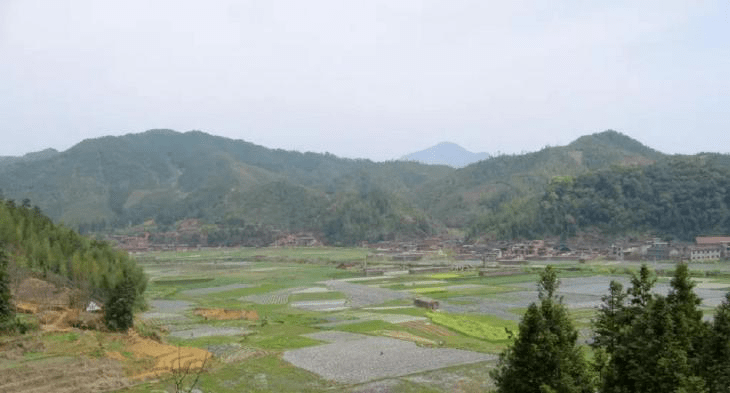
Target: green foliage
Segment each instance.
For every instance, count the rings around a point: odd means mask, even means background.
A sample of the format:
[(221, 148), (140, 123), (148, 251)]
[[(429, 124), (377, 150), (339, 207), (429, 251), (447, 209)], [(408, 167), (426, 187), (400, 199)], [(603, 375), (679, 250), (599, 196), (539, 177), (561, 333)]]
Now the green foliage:
[(427, 315), (433, 322), (468, 336), (484, 340), (501, 342), (509, 339), (507, 332), (507, 328), (514, 328), (513, 323), (501, 320), (491, 316), (481, 315), (466, 315), (452, 314), (441, 312), (429, 312)]
[(72, 230), (61, 225), (56, 225), (36, 207), (18, 206), (11, 200), (0, 201), (0, 244), (4, 244), (5, 250), (14, 269), (18, 270), (31, 271), (45, 275), (53, 275), (66, 280), (65, 284), (71, 286), (90, 290), (90, 294), (104, 299), (109, 290), (121, 282), (125, 275), (131, 278), (136, 294), (137, 306), (141, 306), (143, 300), (142, 295), (146, 287), (147, 279), (142, 270), (126, 252), (115, 250), (109, 244), (82, 236)]
[(133, 326), (133, 312), (135, 305), (137, 296), (136, 283), (137, 278), (134, 276), (134, 272), (125, 269), (122, 273), (122, 278), (109, 292), (104, 307), (104, 318), (106, 326), (113, 331), (125, 331)]
[[(723, 359), (721, 351), (707, 356), (708, 344), (712, 344), (712, 333), (702, 321), (702, 313), (698, 308), (700, 300), (694, 292), (687, 265), (679, 263), (670, 284), (671, 288), (667, 297), (650, 292), (656, 280), (646, 266), (642, 266), (639, 275), (634, 277), (628, 293), (624, 293), (620, 285), (612, 282), (609, 295), (603, 298), (604, 303), (595, 322), (595, 336), (594, 346), (601, 355), (597, 357), (596, 368), (600, 373), (601, 392), (723, 392), (715, 387), (714, 380), (722, 378)], [(722, 305), (717, 314), (722, 321)], [(630, 302), (625, 301), (630, 294)], [(712, 375), (706, 370), (713, 370)]]
[(559, 284), (555, 271), (549, 266), (541, 275), (539, 282), (540, 294), (540, 304), (531, 303), (519, 325), (519, 333), (513, 345), (502, 353), (497, 368), (492, 374), (500, 393), (582, 392), (586, 393), (593, 392), (592, 381), (582, 352), (576, 344), (577, 332), (570, 320), (566, 309), (559, 299), (554, 296)]
[(727, 293), (725, 299), (717, 308), (704, 345), (701, 358), (701, 365), (702, 375), (707, 383), (710, 392), (717, 393), (730, 393), (730, 293)]
[(689, 239), (699, 234), (720, 233), (730, 233), (730, 170), (724, 165), (697, 158), (674, 157), (648, 166), (637, 168), (626, 168), (616, 167), (579, 176), (571, 183), (553, 181), (541, 199), (537, 223), (545, 233), (563, 234), (572, 226), (579, 228), (598, 228), (608, 233), (623, 233), (627, 231), (650, 231), (683, 239)]
[(156, 231), (166, 232), (182, 219), (197, 218), (212, 226), (209, 233), (185, 240), (210, 244), (259, 246), (271, 244), (277, 231), (305, 231), (326, 232), (331, 243), (354, 244), (360, 241), (433, 232), (434, 225), (423, 212), (410, 207), (412, 202), (403, 197), (425, 182), (453, 172), (452, 168), (405, 162), (374, 163), (367, 160), (342, 159), (329, 154), (302, 153), (269, 149), (246, 142), (212, 136), (198, 131), (179, 133), (168, 130), (152, 130), (141, 134), (85, 140), (65, 152), (33, 161), (0, 166), (0, 187), (12, 191), (8, 197), (32, 199), (52, 217), (78, 227), (84, 231), (101, 231), (124, 228), (154, 219)]
[(3, 248), (0, 246), (0, 325), (6, 323), (14, 317), (14, 311), (10, 302), (11, 297), (10, 286), (10, 282), (7, 271), (8, 259)]

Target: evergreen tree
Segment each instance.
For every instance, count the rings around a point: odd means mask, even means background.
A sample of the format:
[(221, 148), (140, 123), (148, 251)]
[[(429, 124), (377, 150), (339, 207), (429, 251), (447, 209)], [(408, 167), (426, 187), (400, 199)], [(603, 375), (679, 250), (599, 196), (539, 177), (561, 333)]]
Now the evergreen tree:
[(593, 321), (595, 334), (593, 347), (604, 347), (608, 353), (613, 353), (618, 343), (619, 338), (622, 333), (622, 329), (626, 327), (629, 317), (626, 309), (625, 300), (627, 295), (623, 290), (622, 284), (612, 279), (609, 286), (609, 294), (602, 297), (603, 304), (599, 309), (596, 319)]
[(612, 283), (609, 296), (604, 297), (604, 304), (596, 321), (596, 338), (594, 347), (606, 352), (605, 363), (600, 365), (602, 369), (601, 391), (615, 393), (641, 392), (645, 393), (684, 392), (707, 392), (706, 382), (701, 375), (701, 353), (702, 341), (706, 335), (701, 313), (697, 308), (701, 301), (692, 290), (694, 285), (690, 279), (687, 265), (680, 263), (675, 271), (668, 297), (652, 294), (651, 290), (656, 280), (646, 266), (642, 266), (639, 274), (632, 279), (633, 286), (628, 291), (631, 296), (631, 306), (622, 307), (623, 297), (619, 286)]
[(137, 297), (137, 289), (131, 272), (124, 268), (122, 275), (122, 279), (109, 291), (104, 308), (105, 325), (112, 331), (125, 331), (133, 326), (133, 313), (135, 304)]
[(593, 392), (592, 385), (585, 360), (581, 351), (576, 344), (578, 333), (572, 325), (565, 307), (556, 295), (559, 284), (555, 270), (549, 265), (541, 274), (538, 284), (540, 303), (530, 305), (519, 326), (519, 333), (513, 344), (501, 354), (497, 369), (491, 374), (497, 383), (499, 393), (543, 393), (547, 392), (566, 393), (580, 392), (584, 393)]
[(0, 325), (2, 325), (13, 319), (14, 313), (12, 306), (10, 303), (11, 298), (10, 287), (10, 283), (7, 270), (8, 263), (8, 259), (6, 254), (4, 248), (0, 247)]
[(705, 347), (702, 353), (702, 364), (703, 376), (707, 382), (710, 393), (730, 393), (730, 293), (727, 293), (724, 301), (717, 307), (714, 318), (705, 341)]

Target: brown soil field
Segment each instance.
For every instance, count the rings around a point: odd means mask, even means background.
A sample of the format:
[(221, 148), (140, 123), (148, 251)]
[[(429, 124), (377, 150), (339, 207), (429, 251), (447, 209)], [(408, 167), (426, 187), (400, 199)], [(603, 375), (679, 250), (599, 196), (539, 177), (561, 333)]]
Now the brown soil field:
[(154, 358), (155, 364), (151, 369), (133, 376), (134, 379), (145, 379), (151, 377), (156, 377), (177, 370), (197, 370), (203, 367), (205, 362), (211, 358), (212, 354), (206, 350), (198, 348), (188, 347), (178, 347), (171, 345), (163, 344), (153, 340), (140, 337), (136, 332), (130, 331), (129, 336), (129, 342), (126, 349), (134, 354), (138, 358)]
[(259, 320), (259, 316), (256, 310), (249, 311), (245, 310), (210, 309), (201, 308), (194, 311), (195, 315), (203, 316), (207, 320), (236, 320), (243, 319), (253, 321)]

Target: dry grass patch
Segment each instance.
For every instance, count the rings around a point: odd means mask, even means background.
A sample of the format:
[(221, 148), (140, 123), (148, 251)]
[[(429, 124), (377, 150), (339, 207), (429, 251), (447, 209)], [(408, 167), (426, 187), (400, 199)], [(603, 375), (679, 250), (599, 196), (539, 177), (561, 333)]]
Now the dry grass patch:
[(129, 344), (126, 349), (133, 353), (137, 358), (150, 358), (154, 359), (154, 364), (151, 368), (133, 376), (134, 379), (144, 379), (150, 377), (154, 377), (180, 370), (198, 370), (202, 368), (207, 360), (211, 358), (212, 354), (206, 350), (198, 348), (186, 347), (178, 347), (160, 343), (150, 339), (142, 338), (131, 330), (129, 338)]
[(257, 310), (235, 310), (212, 308), (199, 308), (194, 311), (194, 314), (203, 317), (207, 320), (246, 320), (255, 321), (259, 320), (259, 316)]

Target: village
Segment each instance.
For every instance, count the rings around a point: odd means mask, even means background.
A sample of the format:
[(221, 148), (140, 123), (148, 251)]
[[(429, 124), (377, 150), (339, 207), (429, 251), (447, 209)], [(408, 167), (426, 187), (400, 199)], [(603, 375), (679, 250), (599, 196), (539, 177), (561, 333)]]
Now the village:
[[(458, 261), (503, 262), (566, 260), (589, 261), (598, 259), (622, 261), (701, 261), (730, 259), (730, 236), (697, 236), (694, 242), (678, 241), (652, 236), (620, 238), (609, 242), (598, 234), (585, 234), (574, 238), (563, 239), (559, 237), (531, 240), (505, 241), (491, 241), (469, 244), (460, 239), (445, 236), (406, 241), (361, 242), (361, 246), (370, 249), (374, 260), (409, 262), (419, 261), (426, 256), (436, 256), (442, 259)], [(131, 235), (111, 235), (106, 238), (120, 248), (133, 253), (156, 251), (185, 251), (208, 248), (221, 248), (208, 245), (207, 237), (199, 228), (198, 220), (185, 220), (176, 231), (155, 234), (154, 239), (149, 231)], [(268, 247), (321, 247), (327, 245), (314, 232), (290, 233), (277, 232)]]

